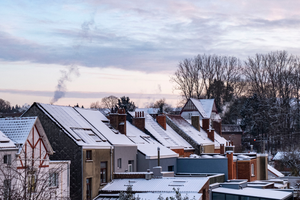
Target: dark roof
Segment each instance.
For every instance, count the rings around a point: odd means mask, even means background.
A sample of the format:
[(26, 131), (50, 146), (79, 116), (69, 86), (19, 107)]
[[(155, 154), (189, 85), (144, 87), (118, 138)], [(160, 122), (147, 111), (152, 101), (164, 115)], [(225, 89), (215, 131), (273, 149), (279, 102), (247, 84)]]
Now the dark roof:
[(231, 132), (238, 132), (242, 133), (243, 132), (240, 126), (235, 124), (222, 124), (222, 133)]

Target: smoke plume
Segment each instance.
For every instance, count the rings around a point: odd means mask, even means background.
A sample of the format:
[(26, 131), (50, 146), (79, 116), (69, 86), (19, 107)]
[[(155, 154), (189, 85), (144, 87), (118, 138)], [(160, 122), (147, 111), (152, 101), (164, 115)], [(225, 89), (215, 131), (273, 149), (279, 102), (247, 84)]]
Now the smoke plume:
[[(52, 104), (58, 101), (59, 99), (64, 97), (67, 91), (66, 84), (67, 81), (71, 82), (71, 77), (74, 73), (74, 75), (79, 76), (80, 75), (79, 70), (77, 65), (73, 64), (69, 66), (68, 66), (67, 70), (63, 70), (61, 71), (62, 75), (58, 81), (54, 95), (50, 103)], [(84, 42), (89, 41), (87, 42), (92, 42), (92, 38), (89, 33), (92, 29), (96, 29), (94, 26), (94, 17), (96, 12), (93, 12), (89, 21), (84, 21), (81, 26), (81, 31), (79, 35), (78, 42), (74, 47), (73, 45), (73, 47), (75, 51), (74, 56), (78, 56), (81, 47)]]
[(79, 74), (78, 67), (75, 65), (73, 65), (68, 68), (68, 71), (65, 70), (61, 71), (62, 75), (60, 79), (59, 78), (58, 83), (56, 87), (56, 92), (55, 90), (54, 95), (51, 101), (51, 105), (52, 104), (58, 101), (59, 99), (64, 97), (66, 92), (66, 81), (71, 81), (70, 77), (72, 74), (76, 74), (74, 75), (79, 76)]

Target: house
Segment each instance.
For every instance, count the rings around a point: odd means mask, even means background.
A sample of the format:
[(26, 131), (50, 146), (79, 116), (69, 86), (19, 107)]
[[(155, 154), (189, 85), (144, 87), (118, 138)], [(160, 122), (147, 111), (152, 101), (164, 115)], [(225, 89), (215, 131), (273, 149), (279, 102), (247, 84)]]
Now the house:
[(102, 113), (97, 110), (77, 108), (75, 107), (74, 109), (92, 126), (96, 129), (107, 139), (109, 143), (113, 145), (113, 172), (121, 172), (130, 171), (128, 172), (136, 171), (137, 167), (137, 145), (128, 138), (127, 136), (126, 127), (124, 131), (124, 126), (119, 126), (119, 124), (126, 124), (126, 119), (123, 113), (125, 110), (119, 110), (120, 113), (114, 113), (110, 115), (110, 120), (107, 119)]
[(214, 142), (215, 146), (214, 152), (219, 153), (223, 152), (222, 148), (224, 148), (226, 144), (227, 140), (226, 139), (222, 137), (221, 121), (222, 121), (220, 116), (217, 111), (216, 106), (214, 102), (214, 99), (198, 99), (190, 98), (186, 103), (182, 109), (180, 115), (186, 120), (190, 123), (198, 130), (200, 129), (199, 126), (207, 133), (209, 139)]
[[(166, 115), (162, 114), (154, 114), (153, 111), (155, 109), (136, 109), (136, 112), (130, 112), (129, 119), (132, 123), (132, 124), (137, 126), (138, 128), (152, 137), (164, 146), (170, 149), (179, 154), (179, 156), (183, 156), (187, 157), (194, 152), (194, 148), (183, 138), (174, 131), (166, 122)], [(142, 123), (139, 121), (143, 121)]]
[(159, 178), (150, 178), (144, 179), (146, 178), (116, 179), (110, 183), (100, 190), (100, 194), (99, 196), (101, 200), (101, 195), (110, 194), (117, 194), (126, 191), (127, 187), (130, 186), (132, 187), (132, 192), (138, 196), (146, 196), (148, 193), (147, 199), (151, 198), (152, 199), (157, 199), (161, 195), (168, 197), (175, 196), (174, 188), (179, 190), (183, 197), (184, 197), (187, 192), (192, 199), (195, 195), (198, 199), (202, 197), (202, 200), (209, 200), (209, 178), (205, 177), (161, 177)]
[[(138, 164), (137, 165), (137, 171), (144, 172), (158, 165), (158, 156), (160, 161), (160, 166), (162, 166), (162, 170), (167, 171), (176, 171), (176, 165), (177, 159), (179, 155), (175, 152), (168, 148), (164, 146), (153, 138), (142, 131), (144, 126), (143, 119), (145, 118), (138, 118), (140, 119), (135, 119), (137, 124), (137, 120), (140, 120), (140, 125), (136, 125), (140, 128), (138, 128), (128, 121), (126, 123), (127, 137), (136, 144), (138, 149), (137, 160)], [(159, 157), (158, 154), (158, 147), (159, 149)]]
[[(55, 149), (55, 154), (49, 156), (51, 160), (71, 160), (70, 173), (70, 187), (71, 199), (91, 199), (97, 195), (100, 187), (112, 180), (113, 162), (113, 147), (101, 133), (84, 118), (82, 116), (75, 108), (67, 106), (60, 106), (38, 103), (34, 103), (22, 116), (38, 116), (45, 130), (45, 132), (53, 149)], [(100, 119), (98, 123), (102, 123)]]
[[(207, 132), (204, 131), (200, 126), (199, 124), (198, 129), (194, 127), (187, 121), (182, 117), (179, 115), (167, 115), (166, 121), (168, 125), (169, 126), (188, 142), (195, 149), (194, 153), (199, 155), (202, 153), (214, 153), (215, 145), (215, 143), (210, 139), (209, 138)], [(211, 134), (213, 134), (212, 131)]]
[(242, 152), (242, 138), (243, 132), (240, 126), (235, 124), (222, 124), (221, 127), (221, 132), (223, 137), (227, 140), (233, 143), (235, 147), (234, 151), (238, 153), (238, 152)]
[[(293, 199), (293, 191), (289, 190), (264, 189), (252, 186), (252, 187), (247, 186), (252, 184), (247, 183), (247, 180), (233, 180), (228, 182), (222, 183), (218, 183), (210, 185), (211, 195), (211, 199), (213, 200), (234, 199), (249, 199), (266, 200), (264, 199), (273, 200), (288, 200)], [(272, 183), (263, 184), (265, 183), (260, 183), (260, 185), (264, 185), (268, 187), (267, 185), (272, 185)], [(254, 185), (253, 182), (252, 185)]]
[[(51, 197), (52, 199), (61, 198), (68, 198), (70, 195), (68, 181), (68, 167), (71, 163), (64, 164), (66, 163), (51, 162), (48, 157), (54, 153), (52, 148), (40, 121), (37, 117), (22, 117), (18, 118), (6, 118), (0, 119), (0, 127), (1, 137), (0, 145), (2, 150), (1, 153), (3, 157), (3, 165), (5, 165), (5, 170), (1, 170), (1, 176), (7, 178), (3, 181), (9, 192), (4, 194), (4, 198), (16, 199), (21, 198), (25, 195), (30, 196), (34, 198), (37, 195), (42, 198), (47, 198)], [(28, 189), (24, 190), (24, 181), (27, 182)], [(63, 179), (58, 179), (58, 177), (67, 177)], [(7, 175), (6, 172), (10, 172)]]

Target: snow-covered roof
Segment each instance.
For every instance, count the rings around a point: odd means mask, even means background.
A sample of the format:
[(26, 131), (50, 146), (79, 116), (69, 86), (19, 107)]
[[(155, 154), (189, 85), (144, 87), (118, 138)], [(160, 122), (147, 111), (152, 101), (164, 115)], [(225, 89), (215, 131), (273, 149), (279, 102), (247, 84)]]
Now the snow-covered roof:
[(270, 199), (274, 199), (279, 200), (284, 199), (292, 195), (292, 192), (290, 191), (279, 191), (268, 189), (264, 189), (252, 188), (248, 187), (241, 189), (235, 189), (220, 187), (217, 188), (212, 190), (213, 193), (218, 193), (229, 194), (245, 196), (250, 197), (256, 197)]
[(105, 137), (95, 128), (81, 116), (79, 112), (75, 111), (77, 110), (72, 107), (68, 106), (60, 106), (47, 104), (43, 104), (37, 103), (37, 106), (52, 120), (68, 135), (74, 140), (77, 144), (86, 148), (109, 148), (111, 146)]
[(179, 188), (180, 191), (183, 196), (186, 193), (198, 193), (208, 181), (210, 179), (206, 177), (196, 177), (198, 178), (192, 177), (162, 177), (164, 178), (145, 180), (147, 179), (115, 179), (111, 182), (106, 185), (102, 190), (103, 191), (126, 191), (128, 185), (131, 185), (134, 192), (152, 192), (157, 193), (170, 192), (174, 192), (173, 188)]
[(268, 171), (275, 175), (277, 177), (284, 177), (284, 175), (279, 171), (270, 165), (268, 163)]
[(126, 127), (127, 137), (131, 140), (136, 144), (137, 144), (138, 150), (143, 154), (149, 159), (156, 159), (157, 157), (157, 147), (160, 147), (160, 155), (162, 158), (173, 157), (178, 157), (178, 154), (166, 147), (162, 145), (150, 136), (146, 134), (137, 128), (128, 121), (126, 123)]
[(150, 136), (143, 132), (139, 129), (137, 128), (128, 121), (126, 123), (126, 133), (128, 138), (136, 144), (161, 144), (158, 142)]
[[(145, 115), (145, 129), (157, 140), (163, 145), (172, 149), (179, 149), (188, 148), (186, 149), (193, 148), (179, 136), (174, 136), (174, 132), (177, 135), (170, 127), (166, 127), (166, 130), (163, 129), (153, 118), (148, 112), (148, 108), (147, 110), (143, 109), (136, 109), (136, 111), (144, 111)], [(129, 113), (133, 116), (134, 116), (134, 112)]]
[(210, 114), (209, 116), (204, 109), (202, 104), (199, 99), (190, 98), (190, 99), (197, 109), (204, 119), (205, 118), (210, 118)]
[(1, 130), (0, 133), (0, 149), (8, 149), (17, 148), (13, 141), (8, 138)]
[(167, 117), (179, 128), (184, 132), (196, 142), (199, 144), (206, 145), (210, 145), (214, 144), (208, 137), (206, 132), (201, 128), (200, 131), (197, 130), (189, 123), (182, 117), (179, 115), (168, 115)]
[(158, 157), (158, 146), (160, 149), (160, 158), (168, 158), (179, 157), (179, 155), (170, 149), (166, 147), (161, 145), (162, 144), (138, 144), (138, 151), (139, 151), (146, 156), (146, 159), (157, 159)]
[(4, 118), (0, 119), (0, 130), (13, 141), (16, 143), (24, 144), (35, 122), (37, 118), (38, 117), (21, 117), (17, 118)]
[(227, 140), (223, 137), (219, 135), (216, 131), (215, 129), (214, 133), (215, 145), (215, 147), (220, 147), (220, 144), (222, 144), (226, 145)]
[(134, 143), (123, 134), (122, 134), (117, 131), (116, 133), (114, 132), (104, 123), (102, 122), (108, 120), (100, 111), (96, 110), (87, 109), (79, 108), (75, 107), (77, 108), (74, 108), (89, 124), (98, 130), (108, 141), (114, 145), (130, 145), (135, 146)]
[(202, 107), (206, 114), (210, 119), (211, 115), (213, 109), (214, 103), (214, 99), (201, 99), (199, 100), (202, 105)]
[(282, 160), (284, 158), (285, 152), (277, 152), (273, 158), (272, 160)]
[[(156, 193), (137, 193), (136, 192), (135, 197), (140, 197), (142, 199), (158, 199), (159, 196), (163, 197), (165, 200), (166, 198), (170, 199), (170, 197), (174, 197), (172, 198), (176, 199), (175, 197), (176, 193), (174, 192), (169, 192), (165, 193), (160, 193), (162, 194)], [(181, 193), (181, 195), (182, 199), (186, 197), (191, 200), (193, 199), (198, 200), (202, 199), (202, 194), (200, 193)]]

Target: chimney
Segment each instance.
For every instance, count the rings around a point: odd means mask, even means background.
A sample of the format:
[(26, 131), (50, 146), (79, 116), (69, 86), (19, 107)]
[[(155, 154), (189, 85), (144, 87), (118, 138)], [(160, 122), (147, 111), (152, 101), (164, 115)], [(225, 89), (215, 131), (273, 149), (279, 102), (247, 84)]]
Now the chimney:
[(214, 130), (213, 129), (210, 129), (206, 130), (206, 131), (208, 135), (208, 137), (212, 142), (216, 141), (214, 139)]
[(133, 125), (139, 129), (144, 132), (145, 130), (145, 122), (144, 111), (140, 112), (135, 112), (135, 116), (132, 120)]
[(119, 120), (119, 116), (118, 118), (119, 114), (115, 112), (113, 112), (113, 109), (109, 116), (110, 120), (110, 123), (113, 128), (117, 130), (118, 130)]
[(209, 123), (210, 121), (210, 119), (202, 119), (202, 127), (207, 133), (207, 131), (210, 127)]
[(231, 151), (227, 151), (226, 154), (228, 155), (226, 155), (228, 159), (228, 177), (229, 181), (231, 179), (233, 179), (233, 172), (234, 174), (233, 165), (233, 152)]
[(200, 131), (200, 125), (199, 116), (191, 116), (191, 118), (192, 126), (199, 131)]
[(163, 127), (165, 131), (166, 129), (166, 116), (164, 115), (158, 115), (156, 118), (157, 123), (161, 125), (162, 127), (162, 129)]
[(118, 129), (120, 133), (126, 135), (126, 114), (125, 109), (119, 109), (118, 112)]
[(225, 153), (225, 149), (224, 144), (220, 144), (220, 154), (224, 154)]
[(213, 121), (213, 127), (217, 133), (221, 136), (222, 136), (222, 127), (221, 120), (219, 121)]

